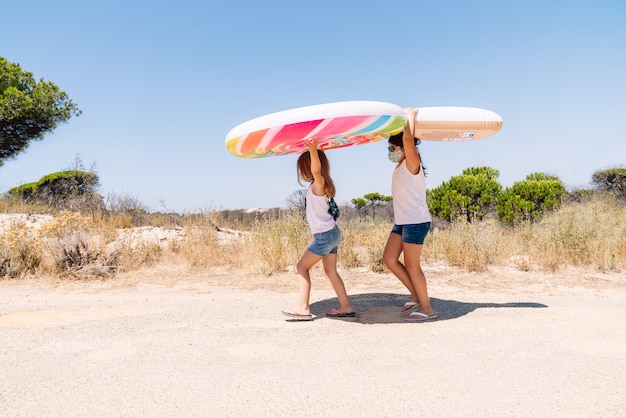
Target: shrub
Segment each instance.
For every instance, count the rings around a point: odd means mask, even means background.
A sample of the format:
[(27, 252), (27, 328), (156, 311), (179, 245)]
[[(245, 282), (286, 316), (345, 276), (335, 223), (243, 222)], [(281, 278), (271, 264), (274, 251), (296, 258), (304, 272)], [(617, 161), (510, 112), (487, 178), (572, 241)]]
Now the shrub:
[(98, 176), (94, 173), (77, 170), (68, 170), (47, 175), (43, 177), (37, 182), (22, 185), (9, 190), (9, 195), (20, 198), (26, 202), (40, 202), (46, 205), (54, 207), (72, 210), (87, 210), (91, 211), (103, 209), (103, 201), (102, 196), (95, 192), (99, 182)]
[(87, 278), (93, 276), (109, 276), (114, 273), (117, 267), (114, 262), (117, 257), (117, 253), (107, 251), (105, 239), (102, 234), (98, 233), (97, 228), (92, 218), (65, 211), (60, 214), (51, 222), (43, 225), (39, 231), (39, 237), (43, 248), (44, 260), (50, 264), (50, 270), (61, 276), (66, 276), (76, 278)]
[(626, 200), (626, 168), (615, 168), (611, 169), (603, 170), (593, 173), (592, 178), (592, 183), (600, 190), (613, 192), (618, 199)]
[(31, 231), (21, 222), (10, 225), (8, 231), (0, 236), (0, 277), (20, 278), (36, 272), (42, 261), (42, 250), (41, 243)]
[(460, 176), (454, 176), (447, 182), (443, 182), (441, 186), (428, 190), (428, 206), (432, 214), (450, 222), (462, 217), (467, 222), (483, 219), (488, 212), (492, 211), (497, 198), (502, 191), (502, 187), (496, 180), (499, 175), (497, 170), (487, 167), (477, 167), (465, 169)]
[(534, 173), (527, 176), (525, 180), (514, 183), (512, 187), (506, 189), (497, 199), (497, 214), (499, 219), (506, 224), (513, 225), (526, 221), (536, 221), (540, 219), (545, 212), (554, 210), (559, 207), (566, 192), (562, 183), (558, 178), (546, 175), (542, 173)]

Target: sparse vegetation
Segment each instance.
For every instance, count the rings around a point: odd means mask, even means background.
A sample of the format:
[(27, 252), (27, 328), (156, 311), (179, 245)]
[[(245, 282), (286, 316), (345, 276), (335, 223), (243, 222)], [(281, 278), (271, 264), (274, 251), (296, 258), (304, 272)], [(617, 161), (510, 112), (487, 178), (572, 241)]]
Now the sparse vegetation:
[[(232, 211), (185, 215), (148, 213), (140, 220), (145, 226), (137, 227), (119, 221), (125, 213), (116, 211), (83, 214), (69, 211), (55, 212), (53, 220), (36, 230), (21, 222), (16, 222), (0, 230), (0, 276), (5, 278), (52, 277), (71, 279), (112, 279), (119, 272), (138, 270), (164, 263), (182, 263), (193, 269), (231, 269), (269, 276), (291, 271), (310, 240), (310, 233), (301, 212), (295, 209), (275, 210), (254, 212)], [(527, 221), (510, 226), (495, 219), (469, 222), (462, 217), (452, 222), (436, 221), (424, 247), (425, 262), (439, 260), (468, 271), (484, 271), (495, 265), (509, 265), (524, 271), (540, 270), (555, 271), (570, 266), (592, 269), (603, 272), (622, 272), (626, 270), (626, 205), (609, 193), (595, 193), (580, 201), (567, 201), (535, 222)], [(364, 218), (353, 208), (346, 207), (338, 223), (344, 235), (338, 259), (341, 269), (363, 268), (376, 272), (387, 272), (380, 259), (392, 221), (389, 217)], [(6, 213), (18, 211), (29, 213), (40, 211), (42, 207), (10, 199), (0, 200), (0, 211)], [(163, 241), (147, 239), (141, 232), (156, 228), (177, 232), (176, 238)]]
[[(112, 278), (120, 272), (145, 268), (162, 263), (182, 263), (193, 269), (238, 269), (268, 276), (291, 270), (311, 240), (304, 216), (305, 189), (296, 191), (288, 200), (289, 208), (252, 211), (212, 211), (200, 214), (151, 213), (136, 198), (125, 196), (101, 196), (97, 191), (99, 180), (93, 165), (87, 172), (78, 154), (68, 169), (42, 177), (39, 181), (13, 188), (0, 198), (0, 213), (25, 214), (44, 214), (50, 217), (42, 227), (34, 228), (21, 220), (0, 226), (0, 277), (15, 279), (40, 276), (77, 279)], [(483, 271), (494, 265), (512, 264), (524, 272), (539, 268), (554, 271), (567, 266), (590, 268), (605, 272), (623, 272), (626, 265), (626, 168), (618, 168), (596, 171), (591, 177), (594, 190), (580, 190), (568, 193), (559, 178), (535, 172), (506, 190), (497, 182), (499, 171), (490, 167), (471, 167), (428, 192), (429, 208), (435, 218), (422, 255), (425, 260), (441, 260), (469, 271)], [(0, 165), (24, 151), (32, 141), (39, 140), (82, 111), (53, 83), (35, 79), (18, 65), (0, 56)], [(387, 271), (381, 260), (383, 250), (393, 219), (392, 197), (373, 192), (352, 200), (353, 207), (342, 207), (339, 225), (343, 235), (338, 261), (341, 268), (366, 268), (375, 272)], [(169, 238), (157, 239), (151, 234), (156, 228), (170, 232)]]
[[(290, 196), (288, 208), (211, 211), (199, 214), (151, 213), (137, 198), (111, 195), (104, 199), (95, 190), (99, 181), (96, 173), (83, 171), (82, 160), (77, 156), (70, 170), (47, 175), (39, 181), (12, 189), (0, 199), (0, 213), (47, 214), (48, 222), (37, 230), (21, 221), (0, 228), (0, 277), (11, 278), (46, 276), (77, 279), (112, 278), (118, 273), (148, 268), (163, 263), (178, 263), (193, 269), (231, 269), (269, 276), (292, 271), (311, 239), (305, 216), (303, 189)], [(513, 266), (524, 272), (539, 269), (553, 271), (570, 266), (594, 269), (603, 272), (620, 272), (626, 270), (626, 206), (623, 199), (624, 169), (600, 170), (593, 175), (595, 189), (567, 192), (559, 179), (544, 173), (534, 173), (504, 191), (496, 180), (500, 172), (489, 167), (466, 168), (463, 173), (429, 192), (429, 206), (434, 218), (423, 252), (424, 261), (441, 261), (468, 271), (482, 272), (499, 265)], [(343, 235), (338, 261), (341, 268), (388, 272), (382, 261), (382, 254), (393, 220), (392, 197), (370, 193), (352, 200), (353, 207), (344, 206), (338, 223)]]

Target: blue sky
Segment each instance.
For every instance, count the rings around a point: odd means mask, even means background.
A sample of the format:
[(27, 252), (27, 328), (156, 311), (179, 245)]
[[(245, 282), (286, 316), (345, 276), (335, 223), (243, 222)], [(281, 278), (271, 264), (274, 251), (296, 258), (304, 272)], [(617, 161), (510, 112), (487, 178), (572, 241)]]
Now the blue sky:
[[(428, 187), (433, 188), (469, 167), (488, 166), (500, 170), (499, 181), (506, 187), (536, 171), (558, 176), (569, 189), (590, 187), (591, 176), (596, 170), (626, 166), (626, 1), (531, 0), (522, 2), (441, 0), (423, 1), (322, 0), (313, 2), (283, 1), (110, 0), (105, 2), (28, 0), (3, 0), (0, 4), (0, 55), (64, 90), (84, 112), (0, 167), (0, 192), (69, 167), (78, 155), (88, 169), (95, 163), (103, 196), (133, 197), (152, 210), (187, 212), (226, 209), (287, 206), (287, 198), (298, 189), (294, 155), (245, 160), (232, 156), (223, 145), (228, 130), (249, 119), (290, 108), (348, 100), (377, 100), (405, 106), (466, 106), (487, 108), (502, 115), (503, 130), (488, 139), (467, 143), (422, 142), (421, 151), (428, 170)], [(385, 142), (328, 151), (340, 204), (373, 191), (389, 195), (393, 164), (387, 160)]]

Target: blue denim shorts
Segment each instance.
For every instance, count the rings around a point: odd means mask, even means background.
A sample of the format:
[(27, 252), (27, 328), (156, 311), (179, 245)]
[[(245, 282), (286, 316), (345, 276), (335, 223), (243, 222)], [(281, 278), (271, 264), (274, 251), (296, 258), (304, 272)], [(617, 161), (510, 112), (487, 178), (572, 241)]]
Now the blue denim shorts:
[(338, 246), (340, 241), (341, 235), (339, 230), (337, 226), (332, 229), (322, 233), (313, 234), (313, 241), (308, 248), (308, 250), (315, 254), (323, 257), (329, 254), (336, 254), (338, 251)]
[(398, 234), (402, 236), (402, 242), (414, 244), (423, 244), (428, 233), (429, 232), (431, 223), (427, 221), (426, 223), (414, 224), (398, 225), (394, 224), (391, 233)]

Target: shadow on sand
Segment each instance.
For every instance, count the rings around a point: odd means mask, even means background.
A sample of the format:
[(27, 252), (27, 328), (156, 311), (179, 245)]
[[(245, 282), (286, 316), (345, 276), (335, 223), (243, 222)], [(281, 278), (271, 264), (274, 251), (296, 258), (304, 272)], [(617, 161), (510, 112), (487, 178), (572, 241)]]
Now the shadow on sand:
[[(379, 293), (369, 293), (365, 294), (350, 295), (350, 299), (357, 315), (353, 318), (327, 318), (337, 320), (343, 320), (365, 324), (388, 323), (409, 323), (403, 320), (400, 310), (407, 298), (407, 294)], [(459, 318), (481, 308), (547, 308), (547, 305), (531, 302), (489, 303), (469, 303), (452, 300), (447, 300), (435, 298), (431, 298), (431, 304), (438, 316), (438, 321)], [(313, 303), (310, 307), (312, 314), (316, 315), (316, 319), (326, 319), (325, 313), (338, 305), (337, 298), (330, 298)]]

